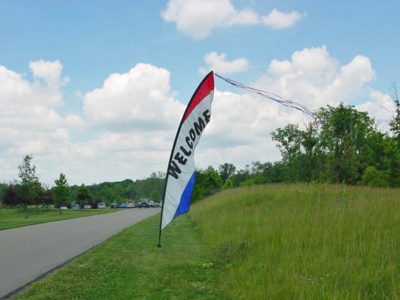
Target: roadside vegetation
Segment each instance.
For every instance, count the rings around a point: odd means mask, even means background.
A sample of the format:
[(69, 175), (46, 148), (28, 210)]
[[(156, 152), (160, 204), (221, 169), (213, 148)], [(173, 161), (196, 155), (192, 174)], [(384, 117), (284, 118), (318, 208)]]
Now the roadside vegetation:
[(171, 223), (163, 233), (162, 248), (157, 248), (158, 217), (151, 218), (122, 232), (74, 262), (28, 288), (18, 299), (281, 299), (396, 299), (400, 297), (400, 234), (400, 191), (396, 189), (313, 184), (261, 185), (227, 190), (194, 204), (190, 212)]
[(25, 209), (22, 208), (18, 209), (0, 209), (0, 230), (2, 230), (38, 224), (82, 217), (108, 213), (115, 212), (117, 209), (100, 209), (78, 210), (72, 210), (64, 211), (60, 215), (59, 210), (55, 209), (38, 208), (30, 207), (28, 213), (29, 217), (25, 219)]

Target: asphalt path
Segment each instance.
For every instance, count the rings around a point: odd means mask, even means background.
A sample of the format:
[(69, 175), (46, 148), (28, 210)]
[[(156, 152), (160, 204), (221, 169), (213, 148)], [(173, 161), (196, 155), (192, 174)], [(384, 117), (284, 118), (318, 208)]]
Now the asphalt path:
[(61, 266), (72, 259), (97, 245), (123, 229), (140, 221), (150, 216), (160, 212), (160, 208), (150, 208), (146, 209), (127, 209), (112, 213), (54, 222), (0, 231), (0, 299), (4, 298), (47, 273)]

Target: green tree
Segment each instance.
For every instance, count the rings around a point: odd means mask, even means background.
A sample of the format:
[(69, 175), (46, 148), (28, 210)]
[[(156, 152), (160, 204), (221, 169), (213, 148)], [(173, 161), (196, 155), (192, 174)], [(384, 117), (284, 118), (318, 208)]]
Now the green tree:
[(8, 206), (15, 207), (18, 203), (17, 193), (14, 184), (11, 184), (11, 183), (6, 186), (3, 197), (3, 204)]
[(319, 147), (319, 135), (316, 123), (312, 122), (306, 126), (305, 131), (301, 131), (301, 144), (303, 151), (300, 159), (301, 171), (301, 176), (307, 183), (319, 177), (319, 164), (318, 164), (321, 160), (322, 153)]
[(363, 185), (374, 187), (386, 187), (388, 186), (388, 182), (387, 177), (384, 172), (377, 170), (374, 166), (370, 166), (365, 169), (365, 170), (362, 176), (361, 183)]
[(293, 124), (289, 124), (284, 127), (276, 129), (271, 135), (273, 140), (277, 142), (277, 145), (280, 150), (282, 156), (282, 160), (288, 167), (290, 171), (287, 175), (288, 181), (298, 181), (302, 178), (300, 174), (301, 174), (302, 153), (301, 148), (302, 144), (303, 132), (299, 129), (298, 125)]
[(0, 183), (0, 203), (4, 202), (3, 201), (4, 195), (5, 195), (5, 191), (7, 187), (7, 184), (3, 183)]
[(236, 168), (232, 163), (225, 163), (220, 165), (219, 166), (219, 173), (223, 184), (225, 183), (227, 179), (234, 175)]
[(23, 158), (23, 162), (18, 166), (19, 172), (19, 177), (21, 181), (20, 183), (21, 187), (21, 197), (23, 198), (25, 209), (25, 218), (29, 217), (28, 216), (28, 203), (34, 203), (37, 198), (38, 188), (40, 185), (38, 177), (36, 175), (36, 166), (32, 164), (33, 155), (27, 155)]
[(151, 192), (150, 195), (150, 199), (151, 199), (158, 202), (161, 201), (161, 196), (160, 191), (157, 191), (155, 190)]
[(53, 204), (54, 202), (53, 196), (51, 190), (49, 188), (45, 188), (43, 194), (43, 204), (46, 206)]
[(229, 177), (224, 183), (222, 187), (222, 189), (229, 189), (233, 188), (233, 183), (231, 179)]
[(81, 208), (86, 204), (87, 204), (91, 201), (91, 197), (89, 191), (85, 185), (84, 184), (80, 184), (82, 185), (78, 188), (76, 198), (77, 203)]
[(194, 189), (192, 195), (192, 202), (194, 202), (210, 195), (218, 191), (222, 188), (222, 181), (218, 171), (211, 166), (210, 166), (205, 170), (196, 170), (195, 177), (195, 184)]
[[(378, 162), (383, 166), (383, 158), (373, 161), (383, 150), (381, 141), (383, 136), (378, 134), (374, 127), (374, 122), (366, 112), (359, 112), (352, 106), (347, 106), (342, 103), (336, 107), (328, 106), (320, 109), (316, 112), (319, 122), (310, 122), (302, 131), (296, 124), (289, 124), (282, 128), (276, 129), (272, 134), (272, 139), (276, 141), (282, 155), (282, 161), (280, 165), (274, 165), (273, 170), (280, 173), (279, 177), (286, 181), (308, 181), (316, 180), (340, 183), (355, 184), (360, 181), (365, 168)], [(260, 179), (256, 178), (255, 183)]]
[(397, 87), (394, 83), (393, 88), (393, 95), (392, 97), (396, 107), (394, 119), (389, 123), (391, 131), (392, 131), (394, 138), (397, 142), (399, 147), (400, 147), (400, 101), (398, 97), (397, 88)]
[(68, 202), (69, 194), (69, 186), (66, 178), (64, 174), (60, 173), (59, 178), (54, 181), (55, 185), (52, 190), (53, 197), (57, 205), (60, 207), (59, 211), (60, 215), (62, 212), (61, 207), (62, 205), (67, 203)]
[(384, 141), (383, 164), (383, 168), (387, 175), (388, 180), (391, 187), (400, 187), (400, 155), (399, 146), (396, 140), (387, 137)]
[(222, 186), (222, 181), (220, 176), (217, 170), (216, 170), (211, 166), (209, 166), (205, 171), (204, 173), (205, 179), (204, 181), (205, 189), (211, 191), (209, 192), (213, 192), (220, 189)]
[(327, 167), (330, 174), (331, 181), (339, 183), (356, 184), (360, 179), (363, 169), (361, 158), (363, 157), (363, 153), (368, 150), (368, 139), (374, 131), (374, 121), (370, 118), (366, 112), (359, 112), (352, 106), (346, 106), (342, 103), (337, 107), (329, 106), (326, 108), (321, 108), (317, 114), (321, 122), (320, 142), (323, 151), (327, 156)]

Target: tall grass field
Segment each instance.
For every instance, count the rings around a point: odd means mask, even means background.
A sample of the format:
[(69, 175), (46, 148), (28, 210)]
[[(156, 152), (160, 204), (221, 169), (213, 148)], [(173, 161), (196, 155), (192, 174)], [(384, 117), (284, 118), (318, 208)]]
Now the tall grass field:
[(163, 233), (163, 247), (157, 249), (158, 217), (151, 218), (122, 232), (59, 271), (36, 283), (16, 298), (27, 299), (396, 299), (400, 298), (400, 190), (364, 188), (343, 186), (298, 184), (294, 185), (273, 185), (246, 187), (224, 191), (194, 204), (189, 213), (176, 219)]
[(191, 212), (191, 218), (204, 239), (211, 245), (212, 259), (224, 269), (222, 284), (224, 290), (241, 299), (400, 299), (400, 190), (364, 188), (326, 185), (277, 185), (275, 186), (257, 186), (226, 191), (196, 205)]

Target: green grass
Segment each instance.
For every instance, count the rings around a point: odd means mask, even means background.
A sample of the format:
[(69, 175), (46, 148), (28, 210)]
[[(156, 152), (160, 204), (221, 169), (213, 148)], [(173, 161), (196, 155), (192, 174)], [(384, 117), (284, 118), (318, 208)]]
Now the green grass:
[(155, 216), (121, 232), (96, 248), (86, 255), (80, 257), (61, 270), (36, 283), (23, 294), (16, 298), (21, 299), (219, 299), (223, 298), (217, 284), (220, 271), (210, 264), (206, 254), (208, 247), (203, 243), (186, 216), (181, 217), (165, 231), (163, 247), (157, 248), (157, 238), (159, 217)]
[(117, 210), (115, 209), (99, 209), (77, 210), (63, 210), (61, 216), (58, 209), (47, 209), (37, 208), (39, 209), (31, 208), (29, 209), (28, 218), (25, 218), (25, 214), (23, 209), (4, 209), (0, 209), (0, 230), (2, 230), (14, 228), (31, 225), (56, 221), (77, 218), (81, 217), (107, 213), (114, 212)]
[(192, 212), (191, 216), (203, 238), (211, 245), (212, 258), (220, 267), (225, 268), (224, 291), (232, 291), (241, 299), (400, 299), (400, 190), (395, 190), (319, 185), (278, 185), (276, 186), (258, 186), (228, 191), (216, 195), (207, 201), (198, 204)]
[(400, 190), (379, 189), (324, 185), (268, 185), (228, 190), (193, 205), (190, 213), (175, 220), (163, 233), (163, 249), (155, 248), (158, 230), (158, 218), (151, 218), (124, 231), (54, 274), (35, 284), (17, 299), (400, 299)]

